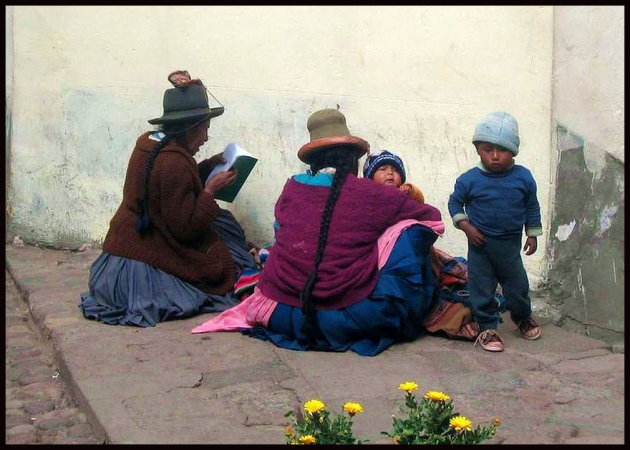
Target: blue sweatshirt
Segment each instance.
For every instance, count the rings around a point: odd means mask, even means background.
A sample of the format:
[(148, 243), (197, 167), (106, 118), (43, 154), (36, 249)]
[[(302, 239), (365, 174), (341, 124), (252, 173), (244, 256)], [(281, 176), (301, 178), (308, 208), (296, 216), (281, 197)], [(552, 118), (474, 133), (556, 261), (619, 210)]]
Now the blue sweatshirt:
[(505, 172), (495, 173), (484, 170), (480, 162), (479, 167), (474, 167), (458, 177), (455, 184), (454, 191), (449, 198), (448, 209), (456, 229), (460, 220), (467, 219), (485, 235), (495, 237), (521, 235), (525, 226), (526, 236), (538, 236), (542, 234), (542, 229), (540, 209), (536, 194), (537, 190), (535, 181), (530, 171), (525, 167), (518, 165), (514, 165)]

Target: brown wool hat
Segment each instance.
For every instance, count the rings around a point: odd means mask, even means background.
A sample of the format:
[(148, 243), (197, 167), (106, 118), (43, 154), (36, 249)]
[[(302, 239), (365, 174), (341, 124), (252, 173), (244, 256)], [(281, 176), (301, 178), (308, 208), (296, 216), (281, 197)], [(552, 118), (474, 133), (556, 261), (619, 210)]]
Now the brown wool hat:
[(310, 142), (302, 146), (298, 152), (298, 158), (305, 163), (310, 164), (312, 155), (317, 151), (334, 146), (341, 145), (350, 145), (355, 147), (358, 151), (357, 158), (359, 158), (369, 151), (369, 144), (365, 140), (351, 135), (347, 126), (345, 116), (339, 111), (335, 109), (324, 109), (315, 112), (309, 118), (307, 122), (307, 128), (310, 134)]

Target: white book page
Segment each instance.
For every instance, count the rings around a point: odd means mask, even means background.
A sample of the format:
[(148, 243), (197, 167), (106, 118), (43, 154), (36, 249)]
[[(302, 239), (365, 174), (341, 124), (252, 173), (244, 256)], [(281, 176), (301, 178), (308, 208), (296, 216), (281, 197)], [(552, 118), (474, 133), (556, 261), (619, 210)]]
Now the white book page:
[(225, 163), (217, 165), (210, 173), (207, 179), (209, 179), (216, 174), (220, 172), (226, 171), (230, 169), (238, 157), (242, 155), (253, 156), (248, 151), (233, 142), (228, 144), (225, 148), (223, 152), (223, 156), (226, 161)]

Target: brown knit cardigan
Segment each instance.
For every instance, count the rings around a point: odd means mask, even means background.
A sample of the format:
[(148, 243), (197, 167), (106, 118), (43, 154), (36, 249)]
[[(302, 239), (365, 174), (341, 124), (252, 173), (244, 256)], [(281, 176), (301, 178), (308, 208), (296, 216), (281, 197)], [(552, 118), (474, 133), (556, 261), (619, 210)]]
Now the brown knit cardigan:
[(220, 239), (217, 233), (209, 229), (210, 222), (217, 218), (221, 211), (212, 195), (204, 191), (197, 163), (188, 152), (174, 141), (169, 142), (159, 153), (155, 160), (150, 179), (149, 212), (154, 228), (142, 237), (134, 228), (139, 214), (137, 199), (143, 195), (146, 164), (148, 158), (157, 141), (149, 139), (150, 131), (139, 136), (129, 162), (123, 192), (122, 202), (111, 221), (103, 246), (103, 251), (119, 256), (141, 261), (192, 283), (207, 293), (224, 294), (232, 290), (234, 284), (235, 266), (228, 247)]

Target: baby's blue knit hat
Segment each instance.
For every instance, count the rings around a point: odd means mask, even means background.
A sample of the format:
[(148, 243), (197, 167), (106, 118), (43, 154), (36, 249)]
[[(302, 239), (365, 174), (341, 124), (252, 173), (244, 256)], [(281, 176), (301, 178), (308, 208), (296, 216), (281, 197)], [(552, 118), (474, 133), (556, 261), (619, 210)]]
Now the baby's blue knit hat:
[(386, 150), (383, 150), (370, 156), (369, 155), (364, 164), (363, 171), (364, 178), (369, 178), (371, 179), (378, 168), (386, 164), (390, 164), (396, 168), (401, 177), (402, 183), (406, 181), (406, 176), (403, 162), (401, 158), (395, 154)]
[(479, 122), (476, 127), (472, 142), (475, 143), (481, 141), (488, 142), (505, 148), (511, 151), (515, 157), (518, 153), (520, 143), (518, 127), (518, 124), (515, 118), (506, 112), (498, 111), (491, 113)]

